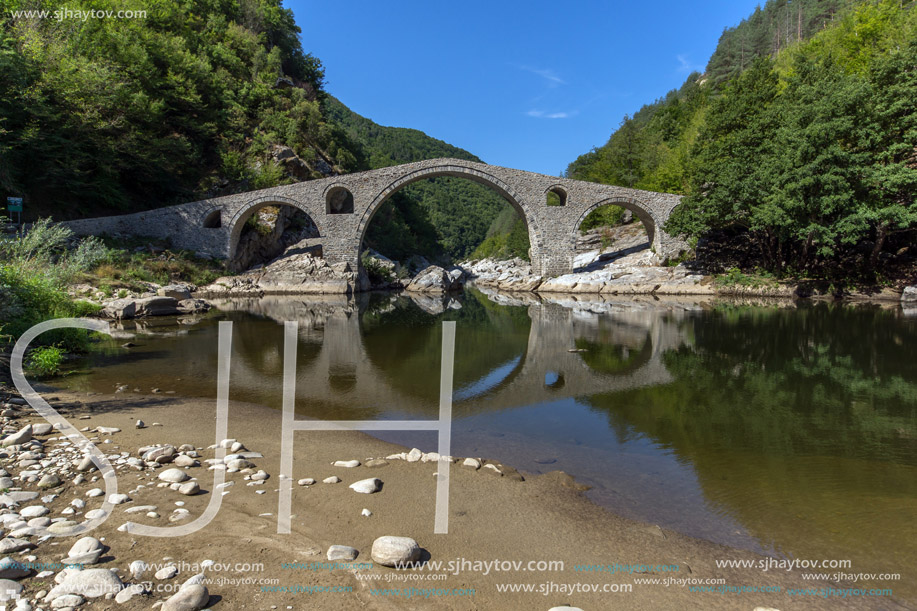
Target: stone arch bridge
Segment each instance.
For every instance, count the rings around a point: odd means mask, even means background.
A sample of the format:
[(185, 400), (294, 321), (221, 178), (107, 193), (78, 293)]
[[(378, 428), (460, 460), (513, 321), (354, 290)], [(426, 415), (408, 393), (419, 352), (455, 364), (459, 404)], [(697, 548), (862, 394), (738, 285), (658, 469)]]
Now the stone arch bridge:
[(652, 249), (663, 259), (676, 256), (686, 247), (683, 241), (666, 233), (662, 227), (680, 201), (680, 196), (579, 181), (456, 159), (436, 159), (237, 194), (125, 215), (77, 220), (66, 223), (76, 233), (82, 235), (110, 233), (170, 239), (173, 246), (220, 258), (232, 259), (245, 222), (262, 207), (287, 204), (302, 210), (317, 226), (324, 257), (329, 264), (348, 263), (355, 269), (359, 266), (362, 241), (373, 215), (393, 193), (415, 181), (444, 176), (465, 178), (488, 186), (505, 198), (520, 214), (527, 226), (531, 247), (532, 271), (548, 277), (572, 272), (576, 231), (587, 214), (599, 206), (613, 204), (629, 209), (645, 225)]

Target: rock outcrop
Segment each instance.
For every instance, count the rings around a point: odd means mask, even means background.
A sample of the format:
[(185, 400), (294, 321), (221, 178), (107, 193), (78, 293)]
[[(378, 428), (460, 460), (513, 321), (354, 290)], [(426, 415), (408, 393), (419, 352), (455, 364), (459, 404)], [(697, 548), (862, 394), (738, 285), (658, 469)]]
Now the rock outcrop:
[(431, 265), (418, 273), (404, 289), (410, 292), (435, 293), (446, 293), (462, 289), (464, 273), (461, 268), (454, 268), (447, 270), (441, 267), (435, 265)]
[(350, 294), (368, 288), (368, 281), (345, 263), (331, 266), (323, 258), (314, 256), (309, 246), (297, 244), (290, 248), (282, 255), (265, 266), (259, 266), (237, 276), (219, 278), (213, 283), (200, 289), (201, 294), (211, 297), (228, 297), (259, 296), (267, 294)]

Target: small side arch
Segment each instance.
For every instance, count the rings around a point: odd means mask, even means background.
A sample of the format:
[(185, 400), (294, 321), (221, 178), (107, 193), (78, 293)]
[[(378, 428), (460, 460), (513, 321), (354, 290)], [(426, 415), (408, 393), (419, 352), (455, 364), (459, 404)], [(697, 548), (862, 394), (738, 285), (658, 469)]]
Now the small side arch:
[(643, 224), (646, 230), (649, 243), (652, 247), (656, 245), (657, 227), (657, 222), (653, 215), (638, 201), (632, 197), (620, 196), (615, 196), (598, 201), (586, 208), (576, 221), (569, 236), (574, 245), (576, 241), (576, 233), (585, 219), (593, 210), (606, 205), (614, 205), (619, 206), (631, 211)]
[(323, 195), (323, 199), (325, 203), (325, 214), (351, 214), (355, 213), (354, 196), (348, 187), (339, 183), (334, 183), (325, 188)]
[(318, 229), (320, 238), (326, 235), (321, 223), (320, 215), (315, 214), (310, 208), (301, 202), (284, 196), (264, 196), (255, 199), (242, 206), (233, 216), (229, 224), (229, 242), (227, 250), (227, 259), (231, 261), (235, 256), (241, 233), (246, 221), (261, 208), (273, 205), (287, 205), (297, 208), (308, 216)]
[(215, 207), (205, 212), (201, 217), (200, 226), (206, 229), (216, 229), (222, 227), (222, 217), (223, 207)]
[(565, 188), (559, 185), (553, 185), (545, 190), (545, 203), (549, 206), (566, 206), (567, 202), (567, 192)]

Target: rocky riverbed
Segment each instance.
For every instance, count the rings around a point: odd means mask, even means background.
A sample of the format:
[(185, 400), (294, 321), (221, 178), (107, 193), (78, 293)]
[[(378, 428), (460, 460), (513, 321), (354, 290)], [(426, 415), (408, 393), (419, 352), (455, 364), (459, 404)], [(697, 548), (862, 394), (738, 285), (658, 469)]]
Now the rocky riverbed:
[[(127, 391), (115, 395), (58, 394), (48, 401), (106, 454), (117, 475), (117, 493), (109, 495), (94, 463), (14, 395), (0, 395), (2, 430), (0, 517), (0, 600), (11, 609), (159, 609), (166, 611), (213, 609), (547, 609), (568, 604), (583, 609), (606, 609), (610, 595), (629, 609), (690, 608), (722, 609), (791, 608), (822, 609), (857, 608), (852, 600), (808, 598), (803, 606), (787, 604), (786, 594), (723, 595), (634, 582), (637, 576), (575, 571), (575, 564), (602, 565), (618, 562), (679, 565), (678, 579), (717, 578), (735, 586), (763, 581), (760, 570), (717, 568), (715, 560), (759, 557), (614, 516), (583, 498), (581, 485), (562, 471), (530, 476), (486, 457), (443, 457), (432, 451), (397, 447), (356, 432), (298, 433), (296, 437), (293, 473), (279, 472), (280, 410), (232, 402), (228, 439), (214, 439), (214, 406), (209, 402)], [(181, 537), (145, 537), (133, 533), (128, 523), (168, 527), (186, 525), (202, 515), (214, 495), (219, 495), (220, 509), (212, 523)], [(449, 535), (433, 535), (436, 476), (443, 468), (450, 468)], [(280, 482), (289, 478), (292, 489), (291, 534), (277, 534)], [(824, 586), (789, 573), (767, 574), (767, 584), (785, 588)], [(66, 536), (74, 526), (102, 516), (103, 503), (110, 504), (112, 515), (91, 533)], [(632, 590), (612, 595), (574, 584), (625, 584)], [(512, 564), (555, 561), (553, 570), (513, 570)], [(529, 584), (531, 593), (504, 591), (506, 584)], [(401, 561), (420, 561), (423, 570), (395, 568)], [(540, 592), (545, 582), (566, 587)], [(225, 483), (214, 487), (216, 472), (224, 474)], [(885, 599), (886, 608), (905, 608)], [(509, 562), (494, 570), (493, 561)], [(404, 593), (414, 587), (413, 601)]]

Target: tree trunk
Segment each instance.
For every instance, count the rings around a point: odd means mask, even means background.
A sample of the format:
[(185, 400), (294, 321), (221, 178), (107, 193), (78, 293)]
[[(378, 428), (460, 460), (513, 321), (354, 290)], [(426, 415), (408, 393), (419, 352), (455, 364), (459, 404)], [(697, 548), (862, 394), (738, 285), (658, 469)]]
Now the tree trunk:
[(874, 270), (876, 266), (883, 247), (888, 234), (888, 226), (886, 222), (877, 226), (877, 234), (875, 244), (869, 258), (869, 270)]

